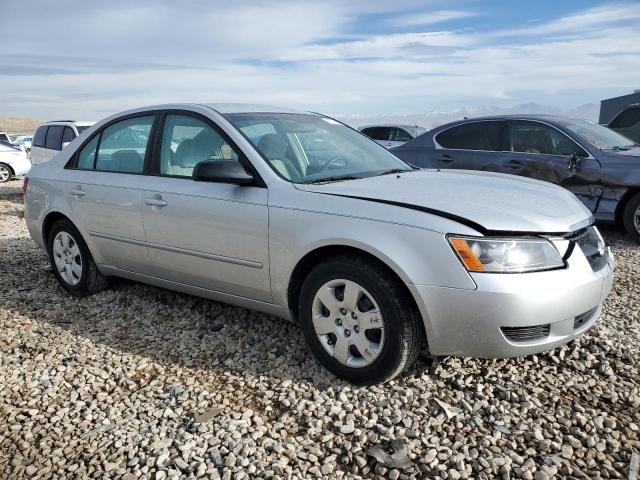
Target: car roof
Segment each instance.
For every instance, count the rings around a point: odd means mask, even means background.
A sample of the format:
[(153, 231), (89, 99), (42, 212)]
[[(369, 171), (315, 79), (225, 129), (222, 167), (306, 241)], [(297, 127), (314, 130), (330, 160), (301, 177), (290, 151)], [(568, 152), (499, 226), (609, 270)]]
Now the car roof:
[(287, 113), (310, 114), (314, 113), (296, 110), (288, 108), (269, 105), (236, 103), (207, 103), (205, 104), (201, 104), (221, 114), (244, 113)]
[(509, 114), (507, 115), (498, 115), (475, 117), (464, 118), (445, 123), (431, 130), (434, 133), (438, 133), (446, 128), (457, 125), (471, 122), (486, 121), (513, 120), (534, 120), (541, 121), (553, 124), (556, 123), (569, 120), (582, 120), (572, 117), (548, 114)]
[(391, 123), (387, 124), (379, 123), (381, 124), (376, 124), (364, 125), (357, 128), (362, 129), (366, 128), (383, 127), (400, 127), (408, 129), (421, 128), (425, 128), (418, 125), (402, 124), (393, 124)]
[(97, 122), (91, 121), (86, 121), (64, 120), (54, 120), (52, 121), (48, 121), (43, 124), (44, 125), (66, 125), (87, 126), (91, 126)]

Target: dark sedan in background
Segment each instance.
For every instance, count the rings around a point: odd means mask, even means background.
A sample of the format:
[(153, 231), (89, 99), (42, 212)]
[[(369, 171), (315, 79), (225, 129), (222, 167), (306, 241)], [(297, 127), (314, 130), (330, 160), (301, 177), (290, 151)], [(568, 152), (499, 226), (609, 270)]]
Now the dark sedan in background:
[(450, 168), (499, 172), (524, 176), (558, 184), (573, 192), (594, 214), (597, 221), (616, 222), (623, 226), (632, 237), (640, 241), (640, 146), (633, 141), (601, 125), (589, 121), (562, 117), (533, 116), (506, 116), (465, 119), (440, 126), (392, 150), (397, 155), (412, 165), (423, 168)]

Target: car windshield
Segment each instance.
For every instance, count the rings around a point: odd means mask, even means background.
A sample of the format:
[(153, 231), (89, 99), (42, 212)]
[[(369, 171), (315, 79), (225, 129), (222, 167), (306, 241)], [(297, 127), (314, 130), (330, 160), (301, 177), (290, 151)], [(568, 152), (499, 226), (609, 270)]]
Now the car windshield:
[(590, 121), (575, 119), (569, 119), (558, 122), (564, 127), (579, 135), (601, 150), (625, 150), (634, 147), (635, 143), (631, 140), (606, 127)]
[(282, 177), (295, 183), (311, 183), (369, 177), (399, 171), (408, 171), (414, 169), (387, 150), (365, 136), (333, 119), (317, 115), (281, 113), (238, 113), (224, 115), (234, 126), (242, 132), (262, 155)]

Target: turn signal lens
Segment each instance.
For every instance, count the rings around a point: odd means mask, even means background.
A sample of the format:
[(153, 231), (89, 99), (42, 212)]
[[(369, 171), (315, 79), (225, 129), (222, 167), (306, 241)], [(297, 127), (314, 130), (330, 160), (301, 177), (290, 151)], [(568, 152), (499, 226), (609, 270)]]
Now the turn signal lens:
[(450, 240), (458, 255), (469, 271), (481, 272), (485, 270), (484, 266), (478, 257), (474, 253), (469, 245), (465, 239), (459, 238), (453, 238)]

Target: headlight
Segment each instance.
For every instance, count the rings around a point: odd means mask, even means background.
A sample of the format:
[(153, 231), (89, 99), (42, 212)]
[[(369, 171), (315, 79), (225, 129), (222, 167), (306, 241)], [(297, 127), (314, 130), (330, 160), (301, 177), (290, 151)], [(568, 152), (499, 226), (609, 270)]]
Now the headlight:
[(556, 248), (548, 241), (544, 239), (517, 239), (499, 238), (455, 237), (451, 236), (449, 242), (468, 271), (494, 273), (506, 273), (529, 272), (559, 268), (564, 266), (564, 262)]

